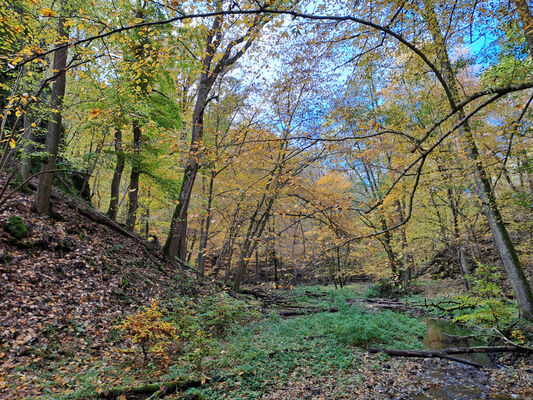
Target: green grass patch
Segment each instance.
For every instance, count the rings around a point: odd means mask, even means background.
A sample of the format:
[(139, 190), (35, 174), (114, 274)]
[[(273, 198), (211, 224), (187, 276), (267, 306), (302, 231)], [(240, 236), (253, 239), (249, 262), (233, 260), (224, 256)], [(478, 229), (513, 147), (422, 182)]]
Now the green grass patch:
[[(365, 289), (360, 287), (337, 290), (321, 287), (310, 287), (282, 293), (290, 298), (314, 307), (338, 306), (339, 312), (326, 312), (285, 319), (274, 312), (262, 318), (257, 312), (257, 305), (244, 303), (222, 294), (196, 300), (182, 298), (165, 304), (163, 319), (176, 327), (180, 333), (180, 347), (165, 373), (156, 362), (149, 361), (142, 367), (133, 349), (124, 357), (99, 361), (76, 372), (75, 364), (63, 364), (64, 378), (62, 399), (92, 394), (107, 387), (110, 380), (120, 386), (129, 386), (173, 380), (185, 377), (195, 378), (225, 376), (223, 380), (205, 385), (182, 394), (175, 394), (173, 398), (198, 398), (209, 399), (236, 398), (257, 399), (273, 388), (285, 385), (294, 379), (306, 379), (304, 375), (339, 377), (339, 391), (343, 375), (348, 384), (362, 378), (358, 373), (367, 369), (366, 347), (383, 346), (399, 348), (421, 348), (420, 340), (426, 329), (425, 322), (389, 311), (368, 313), (358, 306), (350, 306), (345, 300), (361, 297)], [(54, 373), (42, 373), (43, 398), (53, 398), (58, 393)], [(117, 332), (113, 332), (113, 348), (121, 346)], [(62, 362), (53, 362), (56, 367)]]

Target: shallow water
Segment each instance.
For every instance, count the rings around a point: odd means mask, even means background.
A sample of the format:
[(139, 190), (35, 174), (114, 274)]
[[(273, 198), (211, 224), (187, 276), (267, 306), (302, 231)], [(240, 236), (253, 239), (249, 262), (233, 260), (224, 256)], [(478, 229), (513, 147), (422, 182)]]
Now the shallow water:
[[(446, 368), (427, 371), (425, 376), (437, 384), (412, 397), (413, 400), (437, 399), (442, 400), (468, 400), (481, 399), (504, 400), (518, 399), (518, 396), (508, 393), (495, 393), (490, 390), (489, 383), (489, 374), (482, 370), (467, 365), (449, 361)], [(426, 349), (440, 349), (448, 347), (468, 347), (484, 345), (482, 338), (474, 336), (474, 332), (467, 328), (457, 325), (445, 320), (428, 319), (426, 336), (423, 342)], [(479, 363), (489, 368), (494, 368), (495, 364), (487, 354), (459, 354), (455, 356)], [(461, 338), (457, 336), (468, 336), (468, 338)]]
[[(460, 325), (454, 324), (447, 320), (433, 319), (426, 320), (427, 328), (426, 335), (423, 342), (425, 348), (434, 350), (452, 347), (471, 347), (485, 345), (481, 337), (475, 337), (475, 332), (468, 328)], [(487, 367), (495, 367), (494, 363), (486, 353), (477, 353), (473, 354), (455, 354), (456, 357), (476, 362)]]

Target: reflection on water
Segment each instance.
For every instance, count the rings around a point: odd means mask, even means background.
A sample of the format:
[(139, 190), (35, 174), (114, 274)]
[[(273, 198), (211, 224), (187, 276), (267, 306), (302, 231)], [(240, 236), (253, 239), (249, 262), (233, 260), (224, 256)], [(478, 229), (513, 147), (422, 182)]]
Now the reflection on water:
[[(469, 347), (485, 345), (481, 337), (476, 337), (473, 331), (463, 326), (458, 325), (446, 320), (432, 319), (426, 320), (427, 328), (426, 336), (423, 342), (425, 348), (434, 350), (452, 347)], [(471, 354), (455, 354), (454, 356), (476, 362), (487, 367), (494, 367), (494, 364), (486, 353), (475, 353)]]
[[(488, 374), (478, 369), (450, 361), (448, 369), (437, 369), (427, 372), (426, 376), (431, 382), (440, 383), (411, 398), (415, 400), (437, 399), (442, 400), (472, 400), (476, 399), (509, 400), (518, 398), (511, 394), (493, 393), (488, 386)], [(429, 319), (427, 323), (427, 332), (423, 342), (425, 348), (435, 350), (450, 347), (468, 347), (484, 345), (482, 338), (476, 337), (474, 332), (465, 327), (457, 325), (445, 320)], [(488, 354), (458, 354), (453, 356), (474, 361), (488, 367), (495, 367)]]

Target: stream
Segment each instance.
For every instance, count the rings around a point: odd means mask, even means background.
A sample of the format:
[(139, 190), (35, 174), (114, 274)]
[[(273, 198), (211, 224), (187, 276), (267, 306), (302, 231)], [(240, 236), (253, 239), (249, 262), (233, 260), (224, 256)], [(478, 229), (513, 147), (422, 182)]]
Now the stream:
[[(451, 400), (462, 400), (485, 399), (503, 400), (518, 399), (518, 395), (511, 393), (495, 393), (490, 390), (489, 383), (491, 374), (487, 371), (456, 362), (440, 362), (440, 367), (428, 369), (422, 373), (431, 382), (437, 382), (436, 386), (432, 385), (418, 394), (414, 395), (411, 399), (420, 400), (428, 399)], [(425, 348), (435, 350), (450, 347), (469, 347), (483, 345), (483, 341), (475, 337), (472, 330), (445, 320), (428, 319), (426, 335), (423, 342)], [(493, 359), (486, 353), (476, 354), (460, 354), (456, 357), (477, 362), (489, 368), (498, 368)], [(458, 336), (469, 336), (462, 339)]]

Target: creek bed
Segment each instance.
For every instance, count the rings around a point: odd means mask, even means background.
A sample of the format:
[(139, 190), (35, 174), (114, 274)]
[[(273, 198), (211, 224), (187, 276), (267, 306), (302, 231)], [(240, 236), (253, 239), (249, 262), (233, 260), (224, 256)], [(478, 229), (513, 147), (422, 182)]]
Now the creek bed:
[[(486, 399), (502, 400), (519, 399), (518, 395), (511, 393), (496, 393), (491, 390), (490, 385), (491, 373), (486, 370), (476, 368), (456, 362), (439, 362), (437, 368), (428, 369), (422, 372), (430, 383), (435, 381), (435, 385), (431, 385), (412, 397), (414, 400), (433, 399), (452, 400), (450, 399), (463, 400)], [(466, 327), (458, 325), (446, 320), (434, 319), (428, 319), (426, 335), (423, 342), (426, 349), (435, 350), (450, 347), (469, 347), (485, 345), (481, 337), (476, 337), (475, 332)], [(497, 368), (497, 365), (491, 355), (484, 353), (473, 353), (471, 354), (458, 354), (457, 357), (476, 362), (488, 368)]]

